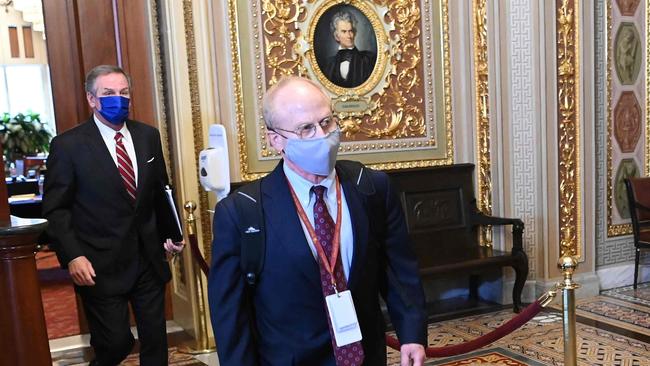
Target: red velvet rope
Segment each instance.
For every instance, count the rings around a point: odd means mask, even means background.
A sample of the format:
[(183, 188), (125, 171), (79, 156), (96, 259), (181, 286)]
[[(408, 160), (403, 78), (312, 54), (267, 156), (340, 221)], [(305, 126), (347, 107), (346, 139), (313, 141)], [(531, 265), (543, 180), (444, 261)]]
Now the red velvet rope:
[[(519, 314), (491, 332), (470, 341), (459, 344), (442, 347), (427, 347), (425, 350), (427, 357), (447, 357), (467, 353), (475, 350), (492, 343), (517, 329), (534, 317), (541, 311), (542, 307), (538, 300), (528, 306)], [(400, 350), (400, 344), (398, 340), (394, 337), (386, 335), (386, 344), (393, 349)]]
[(207, 263), (203, 257), (199, 249), (196, 235), (188, 235), (191, 250), (193, 258), (194, 258), (202, 271), (207, 276), (209, 271), (209, 267)]

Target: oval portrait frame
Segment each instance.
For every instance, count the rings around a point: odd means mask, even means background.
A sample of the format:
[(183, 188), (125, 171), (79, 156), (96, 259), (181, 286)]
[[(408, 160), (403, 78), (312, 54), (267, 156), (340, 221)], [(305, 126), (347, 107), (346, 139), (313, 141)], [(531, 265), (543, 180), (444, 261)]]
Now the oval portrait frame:
[[(307, 59), (309, 63), (309, 68), (318, 82), (330, 92), (336, 96), (348, 95), (352, 94), (357, 95), (365, 95), (372, 91), (376, 88), (380, 81), (384, 79), (388, 61), (387, 52), (388, 37), (386, 33), (385, 28), (379, 16), (373, 8), (363, 1), (357, 0), (346, 1), (338, 0), (327, 0), (320, 5), (314, 12), (307, 29), (307, 40), (309, 47), (306, 52)], [(341, 5), (345, 5), (354, 7), (364, 15), (369, 21), (375, 36), (377, 52), (375, 64), (374, 68), (368, 79), (358, 86), (353, 88), (348, 88), (342, 87), (332, 82), (328, 78), (322, 71), (318, 63), (314, 49), (314, 41), (316, 28), (322, 16), (332, 8)]]

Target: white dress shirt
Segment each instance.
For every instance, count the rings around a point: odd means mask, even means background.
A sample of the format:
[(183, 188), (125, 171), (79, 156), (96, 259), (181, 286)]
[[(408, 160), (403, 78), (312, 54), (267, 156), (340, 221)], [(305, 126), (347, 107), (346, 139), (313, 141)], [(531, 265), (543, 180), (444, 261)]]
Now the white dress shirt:
[(123, 137), (122, 141), (132, 163), (135, 176), (136, 186), (138, 182), (138, 169), (135, 151), (133, 141), (125, 122), (119, 131), (116, 131), (107, 126), (100, 121), (94, 113), (93, 115), (94, 121), (98, 128), (105, 144), (117, 168), (118, 165), (115, 136), (117, 132), (122, 133)]
[[(350, 66), (350, 61), (342, 61), (340, 64), (340, 73), (342, 77), (342, 78), (347, 80), (348, 75)], [(352, 50), (355, 48), (344, 48), (340, 46), (339, 45), (339, 50), (348, 49)]]
[[(352, 227), (350, 215), (343, 188), (341, 186), (341, 197), (342, 205), (341, 209), (342, 217), (340, 237), (340, 257), (342, 262), (343, 270), (346, 280), (348, 279), (353, 256), (354, 247)], [(311, 192), (311, 188), (315, 185), (297, 174), (285, 162), (283, 167), (284, 172), (308, 218), (312, 226), (314, 225), (313, 208), (316, 199), (315, 193)], [(326, 188), (324, 199), (329, 213), (335, 223), (337, 222), (337, 208), (335, 170), (333, 170), (328, 177), (318, 184)], [(313, 242), (305, 224), (300, 220), (306, 238), (315, 259), (319, 257)]]

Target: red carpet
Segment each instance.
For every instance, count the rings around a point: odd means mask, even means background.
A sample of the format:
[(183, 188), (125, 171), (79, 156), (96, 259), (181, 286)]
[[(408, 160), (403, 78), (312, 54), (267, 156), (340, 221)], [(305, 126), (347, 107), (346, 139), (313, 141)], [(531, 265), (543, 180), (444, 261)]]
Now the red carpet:
[(42, 299), (44, 306), (46, 324), (49, 339), (54, 339), (79, 334), (80, 332), (77, 314), (77, 307), (73, 285), (67, 270), (61, 269), (54, 253), (50, 251), (43, 251), (36, 254), (36, 259)]

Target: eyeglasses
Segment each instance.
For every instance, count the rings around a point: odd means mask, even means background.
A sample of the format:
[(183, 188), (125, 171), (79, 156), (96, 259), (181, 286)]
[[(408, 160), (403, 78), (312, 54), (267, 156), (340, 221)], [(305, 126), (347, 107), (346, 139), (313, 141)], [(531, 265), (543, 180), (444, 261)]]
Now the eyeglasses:
[(288, 130), (279, 128), (275, 128), (267, 127), (268, 130), (278, 133), (281, 137), (288, 138), (276, 131), (281, 131), (295, 134), (301, 139), (308, 139), (314, 137), (317, 131), (318, 125), (325, 133), (329, 132), (334, 129), (334, 126), (338, 127), (338, 119), (333, 116), (328, 116), (319, 121), (315, 123), (305, 123), (300, 125), (294, 130)]

